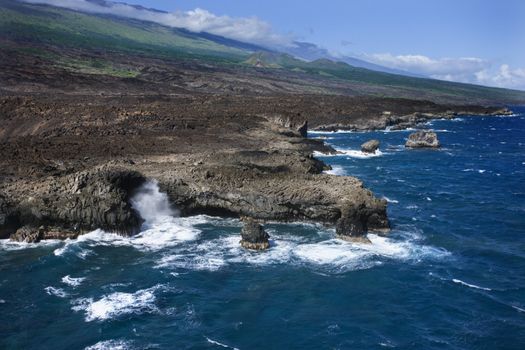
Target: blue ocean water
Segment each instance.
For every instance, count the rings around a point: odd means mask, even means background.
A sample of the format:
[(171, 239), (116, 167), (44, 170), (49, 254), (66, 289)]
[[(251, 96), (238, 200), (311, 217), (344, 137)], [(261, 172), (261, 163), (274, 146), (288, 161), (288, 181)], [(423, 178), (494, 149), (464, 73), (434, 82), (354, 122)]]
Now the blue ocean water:
[[(321, 137), (346, 154), (322, 158), (335, 168), (330, 173), (356, 175), (377, 195), (388, 199), (393, 230), (387, 238), (371, 235), (372, 245), (353, 244), (334, 239), (334, 231), (315, 224), (267, 224), (273, 247), (267, 252), (249, 252), (239, 248), (240, 221), (209, 217), (175, 218), (164, 204), (165, 198), (151, 183), (148, 192), (135, 203), (148, 219), (143, 232), (135, 238), (124, 238), (97, 230), (75, 241), (23, 245), (0, 241), (0, 349), (386, 349), (524, 349), (525, 337), (525, 108), (515, 108), (516, 117), (464, 117), (451, 121), (435, 121), (423, 127), (436, 130), (444, 147), (440, 150), (406, 150), (403, 146), (409, 131), (354, 133), (311, 133), (309, 137)], [(372, 138), (381, 140), (381, 155), (368, 158), (358, 151), (360, 143)]]

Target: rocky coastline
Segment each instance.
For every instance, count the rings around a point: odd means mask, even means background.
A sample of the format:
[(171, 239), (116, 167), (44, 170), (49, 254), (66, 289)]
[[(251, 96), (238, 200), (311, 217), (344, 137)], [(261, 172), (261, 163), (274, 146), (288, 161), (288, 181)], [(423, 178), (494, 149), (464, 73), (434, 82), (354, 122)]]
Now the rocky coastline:
[(403, 130), (428, 122), (432, 120), (441, 119), (451, 120), (459, 117), (473, 114), (489, 116), (506, 115), (512, 115), (513, 112), (507, 108), (487, 108), (475, 112), (469, 111), (446, 111), (442, 113), (432, 113), (416, 112), (404, 115), (396, 115), (389, 111), (385, 111), (375, 118), (367, 119), (360, 119), (350, 123), (344, 122), (317, 125), (313, 130), (316, 131), (327, 131), (331, 132), (340, 131), (365, 131), (388, 130)]
[[(68, 108), (58, 107), (57, 100), (6, 97), (1, 101), (0, 110), (4, 125), (0, 133), (1, 148), (0, 199), (0, 239), (10, 238), (16, 241), (37, 242), (43, 239), (59, 239), (72, 238), (98, 228), (124, 235), (133, 235), (139, 231), (143, 220), (130, 203), (131, 196), (145, 181), (154, 179), (182, 215), (206, 214), (223, 216), (246, 217), (250, 220), (305, 221), (321, 223), (335, 227), (337, 236), (350, 241), (365, 242), (367, 232), (387, 233), (389, 229), (386, 201), (376, 197), (355, 177), (323, 174), (330, 167), (314, 157), (313, 152), (332, 153), (336, 151), (321, 141), (307, 138), (308, 125), (313, 123), (317, 130), (367, 130), (390, 127), (403, 127), (436, 118), (452, 118), (463, 112), (452, 112), (444, 114), (416, 113), (399, 117), (385, 112), (379, 117), (355, 124), (355, 118), (348, 118), (348, 123), (322, 125), (323, 118), (305, 119), (301, 110), (295, 114), (283, 113), (239, 115), (233, 107), (229, 113), (219, 114), (202, 113), (192, 118), (178, 116), (191, 109), (192, 100), (181, 110), (180, 100), (158, 98), (130, 105), (113, 100), (96, 103), (92, 97), (81, 100), (68, 98)], [(266, 243), (242, 239), (248, 248), (267, 249)], [(486, 109), (486, 114), (510, 114), (510, 110)], [(49, 103), (55, 104), (56, 108), (49, 108)], [(258, 223), (249, 229), (254, 232)]]

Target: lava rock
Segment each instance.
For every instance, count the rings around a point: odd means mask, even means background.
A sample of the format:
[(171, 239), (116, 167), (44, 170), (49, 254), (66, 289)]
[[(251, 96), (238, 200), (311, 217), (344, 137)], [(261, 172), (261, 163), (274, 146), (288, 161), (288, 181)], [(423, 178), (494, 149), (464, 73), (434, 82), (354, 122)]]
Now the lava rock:
[(297, 131), (299, 132), (301, 136), (306, 138), (307, 137), (308, 127), (308, 121), (304, 121), (302, 124), (297, 127)]
[(365, 153), (374, 153), (378, 150), (380, 143), (378, 140), (373, 139), (366, 142), (361, 145), (361, 151)]
[(0, 195), (0, 239), (9, 238), (10, 235), (15, 232), (18, 227), (19, 227), (18, 222), (18, 218), (12, 207), (8, 203), (4, 196)]
[(20, 228), (14, 233), (10, 237), (11, 241), (19, 242), (32, 243), (36, 243), (40, 242), (43, 238), (45, 230), (44, 226), (37, 228), (29, 226), (24, 226)]
[(427, 130), (421, 130), (414, 133), (410, 134), (406, 143), (404, 147), (411, 148), (440, 148), (440, 143), (435, 132)]
[(368, 229), (367, 225), (368, 215), (366, 208), (358, 207), (351, 205), (347, 205), (342, 208), (341, 212), (341, 216), (336, 223), (336, 234), (338, 238), (351, 242), (370, 243), (370, 242), (366, 236)]
[(244, 217), (240, 220), (242, 220), (244, 225), (241, 232), (241, 238), (242, 238), (240, 242), (241, 246), (247, 249), (260, 250), (264, 250), (269, 248), (269, 236), (264, 229), (261, 224), (252, 218), (248, 217)]

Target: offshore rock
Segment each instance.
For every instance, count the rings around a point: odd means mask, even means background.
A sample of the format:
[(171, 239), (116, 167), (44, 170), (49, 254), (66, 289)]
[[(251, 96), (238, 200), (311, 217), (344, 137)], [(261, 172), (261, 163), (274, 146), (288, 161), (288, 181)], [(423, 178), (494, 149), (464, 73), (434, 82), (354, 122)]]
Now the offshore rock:
[(264, 250), (269, 248), (269, 236), (260, 223), (252, 218), (248, 217), (244, 217), (241, 219), (243, 222), (243, 227), (241, 233), (241, 238), (242, 238), (240, 242), (241, 246), (247, 249), (260, 250)]
[(435, 132), (426, 130), (421, 130), (414, 133), (410, 134), (406, 143), (404, 147), (411, 148), (440, 148), (440, 143)]
[[(369, 230), (384, 232), (389, 231), (389, 223), (387, 217), (379, 214), (370, 207), (366, 207), (362, 205), (356, 205), (352, 203), (346, 203), (341, 210), (341, 216), (336, 223), (336, 234), (338, 238), (351, 242), (370, 243), (366, 235)], [(386, 201), (382, 200), (380, 202), (386, 210)]]
[(373, 139), (366, 142), (361, 145), (361, 151), (365, 153), (375, 153), (378, 148), (379, 148), (380, 142), (377, 140)]

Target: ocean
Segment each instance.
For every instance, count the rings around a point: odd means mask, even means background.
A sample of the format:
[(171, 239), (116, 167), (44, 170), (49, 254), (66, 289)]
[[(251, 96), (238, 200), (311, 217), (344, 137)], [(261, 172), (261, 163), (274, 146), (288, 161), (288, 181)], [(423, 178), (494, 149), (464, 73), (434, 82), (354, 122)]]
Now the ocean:
[[(0, 349), (415, 349), (524, 349), (525, 341), (525, 108), (512, 107), (516, 115), (497, 117), (463, 116), (454, 120), (436, 120), (420, 127), (435, 129), (443, 147), (438, 150), (407, 150), (403, 145), (410, 131), (310, 133), (308, 137), (321, 138), (344, 153), (336, 156), (319, 156), (333, 167), (329, 174), (356, 176), (379, 197), (386, 198), (393, 231), (386, 237), (370, 234), (371, 244), (354, 244), (335, 239), (334, 229), (308, 223), (266, 223), (266, 228), (271, 237), (271, 249), (263, 252), (246, 251), (239, 246), (241, 224), (237, 219), (202, 216), (179, 218), (153, 181), (132, 202), (147, 220), (140, 234), (129, 239), (98, 230), (74, 240), (24, 244), (0, 241)], [(381, 140), (380, 153), (369, 157), (359, 152), (359, 144), (373, 138)]]

